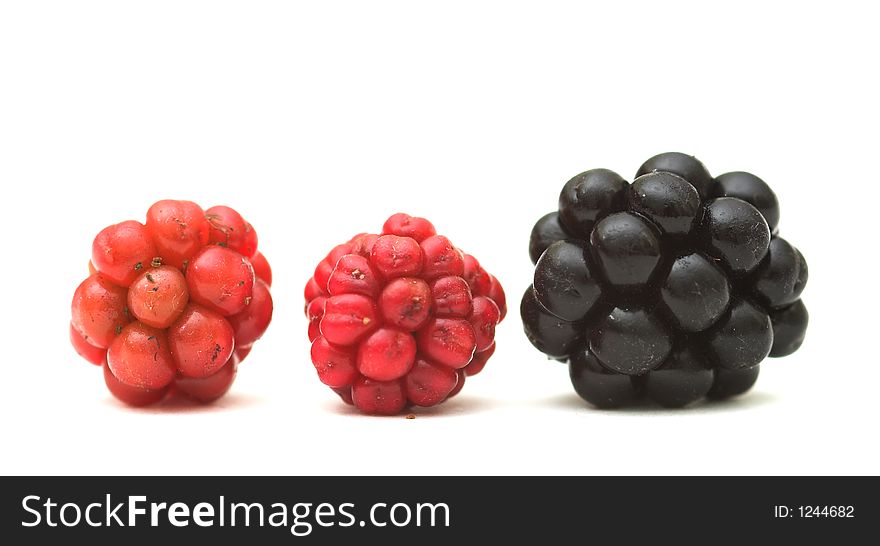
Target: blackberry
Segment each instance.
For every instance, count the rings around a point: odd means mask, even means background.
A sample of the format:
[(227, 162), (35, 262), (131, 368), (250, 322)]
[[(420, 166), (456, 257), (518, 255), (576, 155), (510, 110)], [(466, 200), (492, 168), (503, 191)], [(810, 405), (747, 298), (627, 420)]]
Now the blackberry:
[(783, 357), (795, 352), (804, 340), (809, 318), (801, 297), (809, 275), (804, 256), (779, 235), (780, 208), (776, 195), (763, 180), (747, 172), (731, 172), (713, 178), (700, 160), (682, 153), (663, 153), (644, 162), (631, 184), (612, 171), (597, 168), (577, 175), (563, 186), (557, 211), (543, 216), (532, 229), (529, 251), (535, 270), (533, 283), (522, 297), (521, 312), (525, 333), (534, 346), (550, 358), (568, 363), (573, 388), (584, 400), (599, 408), (621, 407), (646, 400), (668, 407), (682, 407), (704, 398), (723, 399), (746, 393), (756, 383), (761, 363), (766, 357)]

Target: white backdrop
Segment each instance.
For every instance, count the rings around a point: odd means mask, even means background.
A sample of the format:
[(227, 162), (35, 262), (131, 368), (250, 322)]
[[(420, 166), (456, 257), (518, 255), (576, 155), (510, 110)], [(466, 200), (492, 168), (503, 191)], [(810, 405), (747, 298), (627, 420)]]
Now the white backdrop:
[[(31, 2), (0, 6), (0, 182), (6, 258), (2, 273), (3, 394), (0, 398), (0, 473), (43, 474), (878, 474), (876, 432), (878, 373), (876, 229), (878, 126), (877, 16), (866, 2), (738, 2), (723, 10), (707, 2), (574, 2), (320, 2)], [(782, 203), (781, 233), (804, 252), (812, 275), (804, 296), (813, 320), (803, 349), (787, 359), (766, 362), (756, 389), (743, 399), (682, 410), (596, 411), (581, 403), (570, 387), (565, 366), (548, 362), (526, 341), (519, 322), (518, 301), (532, 274), (526, 246), (533, 221), (554, 208), (562, 183), (587, 168), (610, 167), (630, 179), (644, 158), (670, 149), (695, 154), (715, 173), (748, 169), (772, 184)], [(67, 342), (70, 298), (85, 274), (92, 238), (104, 225), (143, 216), (151, 203), (164, 197), (235, 206), (253, 223), (275, 271), (275, 322), (240, 371), (231, 394), (213, 407), (132, 411), (109, 398), (98, 369), (79, 359)], [(356, 416), (318, 381), (309, 359), (301, 288), (330, 247), (358, 232), (379, 229), (386, 216), (399, 210), (426, 217), (503, 281), (512, 311), (498, 330), (498, 353), (454, 401), (410, 420)]]

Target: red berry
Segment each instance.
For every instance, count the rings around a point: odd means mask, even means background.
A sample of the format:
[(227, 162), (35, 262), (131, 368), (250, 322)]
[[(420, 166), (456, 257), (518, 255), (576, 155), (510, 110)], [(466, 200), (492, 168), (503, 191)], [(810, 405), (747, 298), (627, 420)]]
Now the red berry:
[[(265, 332), (272, 318), (273, 304), (269, 288), (273, 275), (267, 259), (257, 250), (257, 233), (235, 210), (220, 206), (204, 211), (191, 201), (160, 200), (149, 208), (145, 225), (130, 221), (107, 227), (94, 239), (89, 269), (91, 276), (76, 289), (71, 308), (70, 341), (79, 355), (96, 364), (106, 363), (105, 383), (117, 398), (135, 406), (157, 402), (170, 393), (207, 402), (225, 394), (234, 379), (236, 366), (249, 355), (254, 342)], [(310, 299), (327, 295), (313, 282), (306, 294)], [(349, 253), (347, 244), (334, 249), (339, 256)], [(320, 317), (313, 320), (314, 336), (318, 335)]]
[(309, 326), (308, 335), (311, 342), (321, 335), (320, 330), (321, 322), (323, 318), (327, 298), (323, 297), (317, 297), (308, 304), (306, 314), (310, 321)]
[(417, 406), (429, 407), (438, 404), (447, 398), (458, 382), (457, 370), (441, 365), (432, 363), (427, 360), (419, 358), (415, 362), (410, 373), (406, 376), (405, 383), (408, 401)]
[(377, 297), (380, 287), (380, 281), (373, 271), (367, 258), (352, 253), (339, 258), (328, 280), (327, 287), (329, 294), (333, 295), (348, 294), (361, 294), (373, 298)]
[(92, 262), (95, 268), (111, 282), (120, 286), (127, 286), (146, 268), (150, 266), (154, 258), (158, 257), (157, 250), (145, 226), (135, 221), (126, 221), (121, 223), (107, 227), (98, 234), (94, 240), (92, 248)]
[(244, 311), (228, 317), (227, 320), (233, 329), (236, 346), (249, 346), (262, 337), (270, 324), (273, 314), (273, 302), (269, 288), (262, 280), (257, 279), (253, 288), (253, 296), (251, 301)]
[(352, 386), (352, 399), (355, 406), (365, 413), (379, 415), (394, 415), (405, 409), (407, 401), (402, 381), (398, 380), (385, 382), (372, 380), (362, 376)]
[(466, 373), (464, 369), (456, 369), (457, 377), (457, 381), (456, 385), (450, 393), (446, 399), (450, 399), (457, 395), (463, 388), (466, 378)]
[(321, 381), (332, 388), (339, 388), (350, 385), (358, 378), (358, 372), (356, 365), (356, 356), (354, 350), (330, 344), (325, 338), (319, 336), (313, 341), (311, 349), (311, 358)]
[(241, 313), (249, 304), (252, 298), (255, 276), (252, 266), (242, 255), (230, 249), (217, 246), (208, 246), (193, 258), (186, 272), (187, 283), (192, 301), (205, 306), (225, 316)]
[(460, 277), (443, 277), (435, 281), (432, 285), (432, 295), (435, 315), (439, 317), (449, 317), (464, 318), (469, 317), (473, 309), (473, 301), (470, 288), (465, 280)]
[(91, 276), (81, 283), (74, 293), (71, 309), (72, 313), (72, 326), (91, 344), (97, 347), (108, 348), (113, 340), (131, 320), (127, 308), (127, 290), (111, 283), (100, 274)]
[(422, 241), (420, 245), (424, 258), (422, 274), (423, 278), (430, 280), (441, 277), (452, 276), (461, 277), (464, 272), (464, 255), (444, 236), (435, 235)]
[(500, 312), (495, 302), (486, 297), (476, 297), (473, 302), (473, 311), (469, 319), (476, 336), (476, 351), (479, 352), (486, 350), (494, 343), (496, 325), (500, 322)]
[(406, 276), (417, 276), (422, 268), (422, 252), (418, 243), (415, 239), (393, 235), (383, 235), (376, 240), (371, 253), (371, 262), (384, 277), (388, 279)]
[(493, 342), (489, 347), (482, 351), (476, 353), (471, 361), (463, 370), (468, 377), (476, 375), (482, 371), (489, 359), (494, 354), (496, 345)]
[(385, 223), (383, 227), (382, 235), (393, 235), (415, 239), (418, 243), (436, 234), (434, 226), (426, 219), (417, 217), (413, 217), (403, 213), (398, 213), (391, 216)]
[(256, 232), (250, 224), (234, 209), (224, 206), (216, 206), (206, 210), (206, 218), (209, 228), (209, 241), (235, 251), (247, 258), (253, 257), (257, 250), (258, 240)]
[(71, 322), (69, 329), (69, 336), (71, 343), (78, 354), (88, 361), (96, 365), (103, 365), (106, 360), (107, 349), (98, 347), (90, 343), (83, 334), (78, 331)]
[(143, 323), (153, 327), (163, 329), (168, 327), (178, 318), (185, 308), (189, 300), (186, 280), (179, 270), (170, 266), (163, 266), (156, 268), (150, 268), (143, 272), (132, 284), (129, 289), (127, 298), (129, 311), (139, 320)]
[(235, 359), (231, 359), (223, 366), (210, 376), (199, 378), (186, 377), (182, 375), (177, 378), (175, 382), (175, 386), (178, 392), (190, 398), (199, 402), (206, 403), (211, 402), (221, 397), (227, 393), (235, 379), (237, 371), (237, 364)]
[(390, 281), (382, 291), (378, 301), (380, 313), (385, 321), (389, 324), (410, 332), (418, 330), (430, 317), (432, 305), (431, 290), (427, 283), (422, 279), (410, 277), (402, 277)]
[(309, 319), (308, 338), (313, 341), (311, 357), (320, 378), (348, 403), (354, 403), (363, 413), (394, 414), (410, 404), (425, 406), (437, 405), (459, 391), (467, 373), (478, 374), (494, 351), (494, 333), (506, 307), (504, 292), (497, 280), (486, 272), (472, 256), (466, 256), (445, 237), (439, 236), (428, 220), (396, 214), (386, 222), (381, 235), (363, 233), (336, 247), (320, 263), (305, 288), (306, 314)]
[(337, 345), (347, 346), (357, 342), (379, 326), (376, 310), (373, 301), (365, 296), (353, 294), (345, 294), (331, 297), (326, 300), (324, 314), (320, 326), (321, 334), (330, 342)]
[(232, 327), (224, 317), (202, 306), (190, 304), (179, 318), (168, 330), (168, 339), (176, 367), (183, 376), (198, 378), (207, 377), (217, 372), (230, 358), (234, 349), (234, 333)]
[(140, 407), (150, 405), (160, 401), (164, 398), (169, 390), (167, 386), (159, 389), (149, 389), (128, 385), (122, 382), (114, 376), (108, 364), (103, 365), (103, 375), (105, 383), (112, 395), (121, 401), (131, 406)]
[(357, 356), (357, 367), (359, 372), (368, 378), (380, 381), (388, 381), (400, 378), (408, 373), (413, 364), (417, 349), (415, 339), (409, 333), (393, 328), (381, 328), (365, 339), (359, 346)]
[(161, 256), (165, 264), (185, 270), (187, 262), (209, 241), (208, 224), (203, 209), (193, 202), (173, 200), (161, 200), (151, 206), (147, 213), (146, 227), (156, 247), (157, 255)]
[(139, 322), (133, 322), (125, 327), (120, 335), (114, 339), (108, 350), (107, 361), (113, 376), (126, 385), (148, 390), (162, 389), (171, 383), (177, 374), (164, 330), (156, 329)]
[(461, 368), (467, 365), (472, 359), (476, 346), (476, 338), (473, 327), (467, 320), (457, 319), (437, 318), (428, 323), (418, 334), (419, 348), (426, 355), (438, 363), (454, 368)]
[(258, 251), (250, 261), (254, 269), (256, 277), (266, 283), (267, 286), (271, 287), (272, 283), (272, 271), (269, 263), (263, 254)]

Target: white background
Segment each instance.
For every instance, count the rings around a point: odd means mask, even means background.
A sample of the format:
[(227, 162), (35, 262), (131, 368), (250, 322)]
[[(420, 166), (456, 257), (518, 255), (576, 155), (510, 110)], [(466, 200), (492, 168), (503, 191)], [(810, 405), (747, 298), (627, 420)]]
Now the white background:
[[(878, 84), (876, 15), (866, 2), (737, 2), (723, 9), (708, 2), (677, 3), (448, 2), (319, 2), (32, 2), (4, 3), (0, 11), (0, 178), (5, 258), (2, 271), (3, 388), (0, 397), (0, 472), (17, 474), (878, 474), (877, 391), (880, 381), (877, 329)], [(565, 366), (548, 362), (523, 337), (517, 309), (520, 295), (531, 279), (527, 240), (533, 221), (554, 208), (561, 184), (581, 170), (606, 166), (630, 178), (645, 158), (669, 149), (696, 154), (714, 173), (748, 169), (774, 186), (782, 203), (782, 233), (806, 254), (812, 276), (804, 298), (813, 317), (807, 341), (796, 356), (766, 362), (756, 389), (742, 399), (678, 411), (650, 409), (610, 412), (589, 409), (571, 390)], [(275, 321), (243, 367), (230, 395), (211, 407), (132, 410), (110, 399), (98, 369), (79, 359), (67, 342), (70, 298), (85, 274), (93, 236), (107, 224), (142, 216), (161, 197), (235, 206), (253, 223), (275, 271)], [(358, 416), (318, 382), (309, 358), (301, 288), (327, 250), (358, 232), (377, 229), (396, 211), (425, 216), (505, 283), (512, 313), (498, 329), (498, 351), (483, 374), (469, 381), (460, 397), (413, 420)]]

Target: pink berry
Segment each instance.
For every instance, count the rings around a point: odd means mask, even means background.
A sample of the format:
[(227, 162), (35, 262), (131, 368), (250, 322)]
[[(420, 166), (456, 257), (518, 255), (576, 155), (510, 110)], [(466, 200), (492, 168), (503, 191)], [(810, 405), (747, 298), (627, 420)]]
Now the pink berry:
[(323, 337), (317, 337), (311, 345), (311, 359), (318, 373), (319, 379), (326, 385), (332, 388), (339, 388), (350, 385), (358, 378), (358, 371), (356, 365), (356, 355), (352, 349), (333, 345)]
[(419, 348), (429, 357), (438, 363), (454, 368), (462, 368), (470, 362), (476, 349), (476, 338), (473, 327), (467, 320), (459, 319), (438, 318), (431, 321), (418, 333), (419, 339)]
[(385, 382), (372, 380), (362, 376), (352, 386), (351, 394), (354, 405), (365, 413), (377, 415), (394, 415), (402, 411), (406, 406), (407, 401), (405, 392), (402, 382), (398, 380)]
[(434, 226), (426, 219), (417, 217), (413, 217), (403, 213), (398, 213), (391, 216), (385, 223), (383, 227), (383, 235), (393, 235), (415, 239), (417, 242), (421, 242), (427, 238), (437, 234)]
[(402, 277), (390, 281), (382, 291), (379, 301), (379, 309), (384, 320), (389, 324), (410, 332), (415, 331), (422, 327), (430, 317), (432, 305), (431, 289), (423, 279), (410, 277)]
[(359, 345), (357, 356), (357, 368), (360, 373), (368, 378), (379, 381), (388, 381), (400, 378), (408, 373), (413, 364), (417, 350), (415, 338), (407, 332), (393, 328), (381, 328), (372, 334)]
[(340, 257), (328, 280), (327, 288), (330, 295), (351, 294), (361, 294), (374, 299), (378, 294), (380, 289), (380, 282), (373, 270), (368, 259), (353, 253)]
[(452, 276), (461, 277), (464, 273), (464, 256), (445, 236), (435, 235), (422, 241), (420, 245), (424, 258), (422, 276), (426, 279), (431, 280), (441, 277)]
[(420, 358), (415, 361), (411, 371), (406, 377), (406, 391), (409, 402), (417, 406), (428, 407), (436, 405), (446, 399), (455, 387), (458, 381), (458, 377), (455, 369), (434, 363)]
[(337, 296), (333, 296), (326, 300), (324, 313), (320, 326), (321, 334), (331, 343), (344, 346), (352, 345), (376, 329), (379, 325), (376, 309), (373, 301), (365, 296), (354, 294), (344, 294)]
[(383, 235), (376, 240), (371, 253), (371, 262), (384, 277), (388, 279), (407, 276), (417, 276), (422, 270), (422, 252), (418, 243), (415, 239), (393, 235)]
[(465, 280), (461, 277), (444, 277), (434, 281), (432, 285), (432, 295), (435, 315), (439, 317), (449, 317), (464, 318), (469, 317), (473, 309), (473, 301), (470, 288)]
[(482, 371), (489, 359), (494, 354), (496, 345), (495, 345), (494, 341), (489, 347), (480, 352), (476, 353), (471, 361), (463, 370), (468, 377), (476, 375)]
[(476, 351), (480, 352), (485, 350), (494, 343), (496, 325), (500, 322), (500, 311), (494, 301), (486, 297), (480, 297), (474, 298), (473, 305), (473, 311), (469, 319), (476, 336)]

